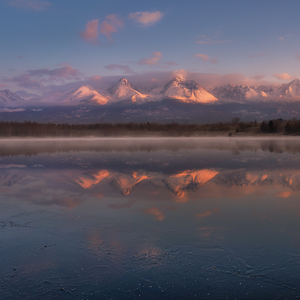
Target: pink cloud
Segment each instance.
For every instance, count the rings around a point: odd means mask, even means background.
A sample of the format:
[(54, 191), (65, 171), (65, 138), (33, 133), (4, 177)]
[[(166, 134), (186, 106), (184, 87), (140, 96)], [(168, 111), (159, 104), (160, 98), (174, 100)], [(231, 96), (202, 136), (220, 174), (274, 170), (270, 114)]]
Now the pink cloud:
[(97, 20), (88, 21), (88, 22), (86, 25), (86, 30), (78, 34), (86, 41), (93, 44), (100, 44), (100, 42), (98, 39), (98, 31), (99, 19), (95, 19)]
[(249, 56), (249, 58), (259, 57), (263, 57), (266, 56), (266, 53), (260, 52), (259, 53), (255, 53), (255, 54)]
[(164, 220), (165, 217), (163, 213), (160, 209), (155, 207), (152, 207), (148, 209), (144, 209), (141, 211), (145, 214), (153, 215), (157, 221), (161, 221)]
[(140, 65), (147, 65), (152, 66), (156, 65), (161, 62), (162, 54), (159, 52), (153, 52), (150, 58), (144, 58), (139, 60), (138, 63)]
[(102, 77), (98, 75), (97, 75), (90, 77), (89, 80), (94, 81), (98, 81), (102, 80)]
[(107, 39), (111, 42), (113, 42), (112, 35), (114, 33), (118, 32), (118, 28), (119, 29), (123, 27), (123, 22), (116, 17), (118, 16), (114, 14), (106, 17), (107, 20), (105, 20), (99, 25), (100, 29), (100, 33), (105, 35)]
[(210, 62), (214, 64), (218, 63), (220, 61), (217, 59), (211, 59)]
[(5, 88), (9, 86), (6, 84), (0, 84), (0, 88)]
[(283, 73), (279, 74), (275, 74), (272, 76), (280, 80), (290, 80), (296, 78), (295, 76), (292, 76), (286, 73)]
[(207, 61), (210, 59), (209, 56), (210, 55), (202, 54), (198, 54), (194, 55), (194, 57), (199, 58), (202, 60)]
[(164, 15), (164, 14), (159, 11), (155, 11), (157, 12), (141, 12), (131, 13), (129, 14), (129, 18), (132, 19), (138, 23), (139, 23), (145, 26), (149, 26), (154, 24), (160, 20)]
[(18, 84), (16, 85), (23, 87), (33, 89), (40, 89), (42, 86), (38, 80), (34, 79), (31, 78), (30, 75), (26, 74), (23, 74), (12, 78), (4, 79), (2, 80), (9, 82), (14, 82)]
[(296, 54), (296, 58), (300, 60), (300, 54)]
[(58, 77), (61, 78), (70, 79), (72, 78), (79, 79), (78, 74), (79, 76), (79, 72), (78, 70), (73, 68), (69, 65), (66, 65), (60, 68), (52, 69), (52, 70), (47, 68), (34, 70), (29, 70), (28, 73), (29, 75), (36, 76), (50, 76), (50, 79), (53, 80), (57, 79)]
[(259, 81), (263, 79), (265, 76), (266, 75), (254, 75), (256, 76), (252, 76), (252, 78)]
[(113, 14), (111, 15), (106, 16), (106, 20), (102, 21), (104, 22), (99, 23), (99, 19), (98, 19), (90, 21), (87, 22), (85, 31), (79, 33), (80, 36), (87, 42), (94, 44), (101, 44), (100, 40), (99, 39), (99, 33), (105, 35), (108, 41), (111, 43), (113, 42), (112, 35), (113, 33), (117, 33), (119, 29), (123, 27), (123, 22), (114, 14)]
[(281, 36), (277, 39), (280, 41), (283, 41), (284, 39), (285, 38)]
[(51, 4), (49, 1), (33, 0), (12, 0), (8, 2), (9, 5), (15, 7), (19, 8), (32, 10), (37, 11), (42, 11), (47, 9)]
[(204, 45), (208, 45), (219, 44), (231, 42), (228, 40), (223, 40), (213, 41), (205, 35), (201, 35), (198, 37), (202, 38), (202, 40), (196, 41), (196, 43)]
[(133, 70), (127, 65), (111, 64), (103, 67), (108, 70), (122, 70), (124, 74), (131, 74), (135, 73), (134, 70)]

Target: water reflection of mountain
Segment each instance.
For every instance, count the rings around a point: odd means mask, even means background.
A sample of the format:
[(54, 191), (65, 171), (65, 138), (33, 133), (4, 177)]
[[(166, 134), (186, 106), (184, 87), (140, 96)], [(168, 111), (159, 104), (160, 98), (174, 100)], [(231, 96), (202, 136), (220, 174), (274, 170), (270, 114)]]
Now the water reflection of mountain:
[[(231, 189), (237, 187), (243, 188), (252, 187), (254, 192), (256, 186), (258, 188), (265, 187), (284, 188), (288, 189), (291, 193), (300, 191), (300, 171), (296, 170), (283, 170), (279, 172), (261, 171), (248, 171), (244, 169), (236, 170), (220, 170), (205, 169), (201, 170), (188, 170), (176, 174), (168, 175), (158, 172), (153, 172), (139, 171), (132, 174), (128, 173), (124, 174), (118, 172), (103, 170), (92, 173), (89, 172), (80, 174), (79, 179), (74, 179), (83, 189), (91, 189), (96, 188), (98, 184), (109, 186), (121, 193), (122, 195), (127, 196), (136, 188), (140, 186), (140, 190), (144, 190), (146, 194), (159, 188), (165, 188), (177, 196), (181, 196), (199, 191), (208, 181), (211, 185), (211, 188), (219, 186)], [(281, 196), (290, 194), (287, 192)]]
[(300, 144), (297, 138), (267, 138), (251, 137), (247, 138), (241, 137), (237, 138), (215, 137), (204, 137), (199, 138), (96, 138), (92, 138), (44, 139), (1, 139), (0, 156), (31, 155), (37, 155), (43, 153), (70, 152), (90, 151), (95, 152), (152, 152), (164, 150), (176, 151), (183, 150), (201, 149), (231, 151), (237, 153), (244, 151), (255, 151), (260, 150), (268, 152), (277, 153), (287, 152), (290, 153), (300, 153)]
[(228, 197), (233, 198), (237, 197), (241, 198), (247, 195), (259, 195), (270, 194), (276, 197), (287, 198), (300, 192), (300, 171), (296, 169), (281, 169), (274, 171), (257, 169), (253, 170), (241, 169), (236, 170), (222, 169), (207, 169), (187, 170), (169, 174), (139, 170), (132, 172), (119, 172), (112, 169), (78, 171), (70, 170), (41, 170), (26, 168), (20, 168), (5, 169), (0, 172), (0, 184), (2, 197), (17, 197), (21, 196), (23, 200), (37, 205), (50, 206), (54, 205), (71, 208), (80, 205), (88, 199), (117, 197), (121, 195), (125, 196), (126, 201), (118, 204), (110, 203), (107, 207), (114, 208), (127, 208), (140, 201), (149, 201), (156, 204), (142, 212), (154, 215), (157, 220), (163, 220), (164, 216), (162, 210), (155, 206), (159, 203), (168, 202), (183, 203), (192, 200)]

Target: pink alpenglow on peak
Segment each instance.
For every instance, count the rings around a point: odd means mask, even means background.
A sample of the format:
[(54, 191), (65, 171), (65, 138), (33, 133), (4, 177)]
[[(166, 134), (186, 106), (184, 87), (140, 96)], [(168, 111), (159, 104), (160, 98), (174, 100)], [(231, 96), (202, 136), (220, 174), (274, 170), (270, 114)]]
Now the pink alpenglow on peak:
[(186, 102), (209, 103), (211, 103), (219, 100), (211, 94), (196, 82), (196, 81), (182, 78), (184, 77), (175, 77), (167, 84), (165, 86), (161, 92), (162, 95), (167, 98), (177, 99)]
[(85, 103), (95, 104), (104, 105), (110, 100), (110, 96), (103, 95), (98, 92), (90, 86), (88, 85), (86, 86), (82, 86), (78, 89), (72, 91), (68, 93), (67, 94), (64, 98), (65, 99), (69, 100), (72, 104)]
[(122, 78), (112, 85), (107, 89), (108, 91), (111, 95), (113, 99), (112, 101), (117, 102), (125, 100), (130, 100), (133, 102), (142, 102), (150, 96), (141, 93), (136, 90), (129, 81), (125, 78)]

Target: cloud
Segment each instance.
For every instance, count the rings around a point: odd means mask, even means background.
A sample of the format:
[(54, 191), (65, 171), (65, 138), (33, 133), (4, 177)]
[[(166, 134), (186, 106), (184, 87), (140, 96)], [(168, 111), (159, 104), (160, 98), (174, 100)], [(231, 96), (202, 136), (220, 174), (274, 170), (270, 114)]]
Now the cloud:
[(202, 54), (198, 54), (194, 55), (194, 57), (199, 58), (204, 61), (208, 61), (210, 59), (209, 56), (210, 55)]
[(217, 59), (211, 59), (210, 62), (214, 64), (218, 63), (220, 61)]
[(13, 82), (17, 83), (18, 86), (27, 88), (32, 89), (40, 89), (42, 86), (38, 80), (34, 79), (31, 78), (29, 74), (21, 74), (23, 75), (15, 76), (17, 77), (2, 79), (5, 81), (9, 82)]
[(202, 218), (210, 216), (214, 213), (220, 212), (220, 209), (218, 208), (216, 208), (212, 210), (208, 210), (200, 214), (197, 214), (196, 217), (198, 217)]
[(0, 88), (5, 88), (9, 86), (6, 84), (0, 84)]
[[(7, 112), (11, 113), (16, 112), (21, 112), (26, 110), (23, 108), (9, 109), (11, 108), (0, 108), (0, 112)], [(1, 164), (0, 167), (1, 169)]]
[(98, 45), (102, 44), (99, 38), (99, 34), (102, 34), (106, 36), (107, 40), (111, 43), (113, 42), (112, 35), (113, 33), (117, 33), (119, 29), (123, 28), (123, 22), (114, 14), (106, 16), (106, 20), (102, 21), (104, 22), (99, 23), (99, 19), (92, 20), (87, 22), (85, 31), (79, 33), (80, 37), (86, 41), (86, 42)]
[(71, 78), (78, 79), (79, 79), (79, 72), (78, 70), (73, 68), (69, 65), (66, 65), (60, 68), (52, 69), (53, 70), (46, 68), (33, 70), (29, 70), (27, 73), (32, 76), (47, 76), (51, 77), (48, 79), (53, 80), (57, 80), (58, 78), (73, 79)]
[(37, 11), (42, 11), (47, 9), (52, 4), (48, 1), (34, 0), (12, 0), (8, 2), (9, 5), (15, 7), (19, 8), (32, 10)]
[(155, 207), (152, 207), (148, 209), (142, 209), (142, 212), (145, 214), (153, 215), (157, 221), (161, 221), (164, 220), (165, 217), (163, 213), (160, 209)]
[(113, 42), (112, 36), (110, 36), (114, 33), (118, 32), (118, 29), (123, 27), (123, 23), (122, 21), (118, 19), (116, 15), (110, 15), (105, 18), (108, 20), (105, 20), (99, 25), (100, 29), (100, 33), (105, 35), (107, 39), (111, 42)]
[(94, 75), (96, 76), (93, 76), (89, 78), (88, 79), (92, 81), (98, 81), (102, 80), (102, 77), (98, 75)]
[(47, 87), (43, 84), (55, 81), (65, 82), (66, 79), (67, 81), (74, 80), (81, 80), (80, 76), (80, 72), (76, 69), (75, 69), (68, 65), (64, 65), (63, 67), (54, 69), (44, 68), (43, 69), (29, 70), (24, 74), (11, 78), (4, 78), (3, 81), (8, 82), (15, 82), (18, 86), (31, 89), (39, 89)]
[(156, 65), (161, 62), (162, 54), (159, 52), (153, 52), (150, 58), (144, 58), (139, 60), (138, 63), (140, 65), (147, 65), (152, 66)]
[(127, 65), (111, 64), (103, 67), (108, 70), (122, 70), (124, 74), (131, 74), (135, 73), (134, 70), (133, 70)]
[(259, 57), (263, 57), (266, 56), (266, 53), (260, 52), (259, 53), (255, 53), (255, 54), (249, 56), (249, 58)]
[(265, 76), (266, 75), (254, 75), (256, 76), (252, 76), (252, 78), (259, 81), (263, 79)]
[(95, 19), (97, 20), (88, 21), (86, 25), (86, 30), (78, 34), (86, 41), (93, 44), (100, 44), (100, 42), (98, 39), (98, 31), (99, 19)]
[(295, 57), (300, 60), (300, 54), (296, 54), (296, 56)]
[(145, 26), (149, 26), (154, 24), (160, 20), (164, 15), (164, 14), (159, 11), (155, 11), (157, 12), (141, 12), (131, 13), (129, 14), (129, 18), (132, 19), (138, 23), (139, 23)]
[(284, 39), (285, 38), (281, 36), (277, 39), (280, 41), (283, 41)]
[(279, 74), (275, 74), (272, 76), (280, 80), (290, 80), (296, 78), (295, 76), (292, 76), (286, 73), (283, 73)]
[(195, 42), (202, 45), (206, 45), (221, 44), (231, 42), (228, 40), (223, 40), (213, 41), (205, 35), (201, 35), (199, 36), (202, 40), (197, 41)]

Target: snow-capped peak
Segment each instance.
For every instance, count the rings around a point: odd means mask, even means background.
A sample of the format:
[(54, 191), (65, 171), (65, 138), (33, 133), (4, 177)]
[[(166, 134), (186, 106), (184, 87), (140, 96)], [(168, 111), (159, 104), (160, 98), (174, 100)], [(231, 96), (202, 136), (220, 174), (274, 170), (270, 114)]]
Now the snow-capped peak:
[(103, 95), (98, 92), (90, 86), (86, 85), (87, 86), (82, 86), (74, 91), (75, 90), (73, 90), (66, 95), (67, 96), (66, 98), (73, 103), (83, 102), (92, 103), (103, 105), (107, 103), (109, 99), (109, 97), (105, 95)]
[(177, 76), (172, 79), (169, 83), (167, 83), (161, 92), (165, 97), (170, 98), (177, 99), (186, 102), (191, 102), (208, 103), (213, 102), (218, 100), (195, 81), (193, 80), (185, 79), (182, 77)]
[(130, 100), (133, 102), (140, 102), (144, 100), (144, 99), (148, 97), (148, 95), (138, 92), (129, 81), (125, 78), (122, 78), (113, 84), (107, 89), (109, 93), (115, 98), (111, 101), (117, 101)]
[(14, 93), (7, 89), (3, 90), (0, 90), (0, 102), (4, 102), (8, 103), (14, 101), (12, 102), (19, 101), (25, 101), (22, 98), (15, 93)]

